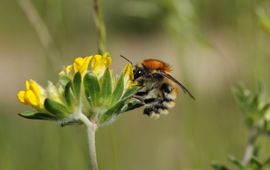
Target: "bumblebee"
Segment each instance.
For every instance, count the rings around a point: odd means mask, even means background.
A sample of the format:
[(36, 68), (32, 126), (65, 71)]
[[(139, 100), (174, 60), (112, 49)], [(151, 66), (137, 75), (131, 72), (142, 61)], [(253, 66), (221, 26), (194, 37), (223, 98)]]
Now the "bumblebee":
[(142, 88), (135, 94), (134, 98), (140, 101), (144, 106), (144, 114), (154, 118), (158, 118), (161, 114), (167, 115), (169, 109), (174, 107), (176, 98), (179, 94), (179, 86), (183, 91), (184, 93), (188, 95), (195, 100), (194, 96), (193, 96), (185, 86), (169, 74), (172, 69), (168, 64), (163, 61), (155, 59), (145, 59), (142, 63), (135, 65), (132, 64), (132, 62), (123, 56), (121, 56), (133, 65), (134, 81)]

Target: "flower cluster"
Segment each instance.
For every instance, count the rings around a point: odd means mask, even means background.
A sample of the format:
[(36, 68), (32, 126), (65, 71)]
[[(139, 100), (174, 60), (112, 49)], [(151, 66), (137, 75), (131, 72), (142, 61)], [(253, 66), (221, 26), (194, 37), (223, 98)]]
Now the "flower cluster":
[(126, 65), (121, 75), (116, 77), (112, 76), (112, 72), (109, 68), (113, 59), (107, 54), (102, 55), (98, 55), (83, 57), (77, 57), (72, 65), (69, 65), (59, 73), (59, 79), (55, 86), (52, 82), (49, 82), (47, 88), (44, 88), (33, 80), (26, 81), (26, 89), (18, 92), (17, 97), (21, 103), (32, 106), (35, 110), (23, 112), (18, 115), (29, 119), (50, 120), (58, 121), (62, 125), (77, 123), (80, 123), (79, 115), (83, 114), (92, 122), (99, 126), (112, 121), (121, 113), (138, 107), (142, 105), (138, 101), (133, 99), (132, 97), (139, 89), (133, 81), (133, 73), (131, 64)]

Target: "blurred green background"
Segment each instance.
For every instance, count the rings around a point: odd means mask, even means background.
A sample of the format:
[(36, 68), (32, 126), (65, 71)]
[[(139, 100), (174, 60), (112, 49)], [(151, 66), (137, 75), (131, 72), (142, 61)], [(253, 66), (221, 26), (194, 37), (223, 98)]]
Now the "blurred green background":
[[(97, 148), (98, 160), (101, 170), (206, 170), (211, 169), (210, 165), (213, 160), (225, 161), (228, 154), (233, 154), (241, 158), (245, 148), (247, 133), (241, 112), (231, 93), (231, 87), (241, 82), (254, 90), (260, 80), (265, 83), (267, 90), (270, 84), (270, 49), (270, 28), (270, 2), (266, 0), (118, 0), (112, 1), (103, 0), (104, 13), (108, 31), (108, 50), (113, 58), (113, 67), (116, 72), (120, 72), (121, 67), (127, 63), (118, 55), (123, 54), (136, 63), (146, 58), (155, 58), (164, 60), (173, 66), (173, 75), (190, 89), (197, 99), (193, 101), (188, 97), (181, 94), (177, 101), (176, 107), (170, 111), (169, 115), (157, 120), (152, 120), (142, 114), (142, 109), (137, 110), (123, 114), (114, 124), (100, 129), (97, 134)], [(61, 54), (55, 61), (48, 59), (46, 52), (27, 18), (16, 1), (1, 0), (0, 7), (0, 70), (1, 78), (0, 91), (1, 95), (0, 104), (0, 170), (29, 170), (33, 169), (48, 170), (60, 170), (89, 169), (86, 136), (84, 126), (73, 126), (60, 128), (56, 123), (26, 120), (21, 118), (16, 114), (29, 108), (20, 104), (16, 98), (17, 91), (24, 88), (25, 79), (33, 79), (45, 86), (48, 79), (55, 81), (59, 70), (65, 65), (70, 64), (75, 56), (84, 56), (96, 53), (96, 33), (92, 13), (92, 2), (88, 0), (32, 0), (49, 29)], [(263, 153), (262, 157), (270, 153), (270, 146), (266, 139), (261, 139)], [(52, 68), (52, 62), (62, 61), (56, 65), (59, 69)]]

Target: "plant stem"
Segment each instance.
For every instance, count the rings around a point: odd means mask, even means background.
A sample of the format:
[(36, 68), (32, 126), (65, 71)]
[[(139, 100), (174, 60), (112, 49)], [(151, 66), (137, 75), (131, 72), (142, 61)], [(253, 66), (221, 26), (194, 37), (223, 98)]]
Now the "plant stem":
[(258, 133), (257, 129), (253, 128), (251, 128), (249, 132), (248, 144), (247, 144), (244, 154), (242, 161), (242, 163), (247, 164), (251, 159), (254, 153), (254, 149), (256, 140), (258, 135)]
[(102, 13), (101, 0), (94, 0), (94, 16), (97, 33), (98, 39), (98, 53), (100, 54), (104, 54), (106, 50), (106, 28), (103, 17)]
[(39, 14), (37, 10), (30, 0), (17, 0), (19, 5), (25, 14), (30, 23), (35, 30), (42, 45), (45, 49), (49, 58), (50, 61), (55, 69), (60, 65), (60, 53), (56, 47), (56, 46), (51, 35), (47, 26)]
[(96, 153), (95, 138), (95, 133), (97, 128), (96, 124), (91, 122), (84, 114), (80, 113), (79, 116), (79, 118), (84, 124), (87, 128), (88, 142), (89, 152), (91, 167), (92, 170), (98, 170), (98, 166)]

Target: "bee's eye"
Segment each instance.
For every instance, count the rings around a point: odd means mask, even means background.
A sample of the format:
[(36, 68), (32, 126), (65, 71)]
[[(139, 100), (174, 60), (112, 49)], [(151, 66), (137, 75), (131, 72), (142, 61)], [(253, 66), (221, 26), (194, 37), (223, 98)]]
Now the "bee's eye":
[(137, 67), (136, 69), (135, 67), (134, 74), (134, 79), (136, 79), (140, 77), (144, 74), (144, 71), (141, 69)]

